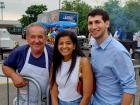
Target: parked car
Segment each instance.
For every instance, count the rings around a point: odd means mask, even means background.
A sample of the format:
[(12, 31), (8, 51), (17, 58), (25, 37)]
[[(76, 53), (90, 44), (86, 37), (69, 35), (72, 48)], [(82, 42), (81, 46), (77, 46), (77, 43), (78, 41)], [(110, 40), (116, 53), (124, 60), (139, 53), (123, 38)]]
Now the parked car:
[(7, 49), (12, 49), (16, 47), (18, 43), (18, 42), (14, 40), (11, 38), (11, 34), (8, 32), (6, 28), (0, 28), (0, 48)]
[(90, 47), (88, 43), (88, 38), (87, 38), (83, 35), (79, 36), (77, 36), (78, 40), (78, 43), (81, 49), (85, 50), (89, 50)]

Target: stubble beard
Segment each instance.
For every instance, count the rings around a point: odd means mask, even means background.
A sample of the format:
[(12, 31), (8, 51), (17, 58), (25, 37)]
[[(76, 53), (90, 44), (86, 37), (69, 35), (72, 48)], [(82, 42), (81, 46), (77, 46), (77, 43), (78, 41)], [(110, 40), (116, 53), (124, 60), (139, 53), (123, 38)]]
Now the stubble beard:
[[(105, 30), (101, 31), (102, 32), (97, 35), (92, 35), (93, 37), (97, 42), (97, 43), (101, 44), (99, 43), (102, 43), (105, 39), (106, 30), (104, 29)], [(94, 36), (95, 36), (95, 37), (94, 38)], [(96, 36), (97, 36), (97, 37), (96, 38)]]

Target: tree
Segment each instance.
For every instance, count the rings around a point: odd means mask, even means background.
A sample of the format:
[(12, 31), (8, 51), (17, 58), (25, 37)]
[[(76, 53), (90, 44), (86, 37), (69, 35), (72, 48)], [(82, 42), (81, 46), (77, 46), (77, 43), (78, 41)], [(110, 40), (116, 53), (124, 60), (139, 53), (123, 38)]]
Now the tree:
[(63, 1), (62, 5), (63, 3), (62, 10), (71, 11), (78, 12), (79, 16), (78, 14), (78, 22), (79, 30), (80, 34), (87, 34), (87, 15), (89, 12), (90, 10), (91, 12), (92, 7), (87, 4), (84, 2), (80, 0), (77, 0), (69, 1), (65, 0), (66, 1)]
[(126, 30), (126, 28), (128, 21), (127, 16), (126, 16), (124, 11), (122, 7), (120, 6), (120, 2), (117, 0), (110, 0), (103, 5), (103, 10), (104, 8), (106, 12), (107, 11), (110, 17), (111, 25), (110, 24), (111, 28), (111, 31), (114, 32), (117, 28), (121, 28), (122, 30)]
[(26, 15), (22, 15), (22, 18), (18, 20), (21, 22), (22, 26), (23, 27), (24, 27), (31, 23), (36, 21), (37, 20), (37, 16), (42, 13), (43, 13), (43, 11), (47, 10), (47, 9), (46, 5), (33, 5), (29, 7), (28, 7), (26, 11), (25, 10)]
[(129, 0), (124, 7), (125, 13), (129, 20), (128, 29), (127, 27), (128, 32), (136, 32), (140, 30), (140, 4), (139, 0)]
[(30, 25), (29, 17), (25, 15), (22, 15), (22, 19), (21, 17), (20, 22), (22, 25), (22, 27), (24, 27), (28, 25), (29, 23)]
[(133, 33), (139, 31), (140, 27), (139, 29), (140, 25), (140, 4), (139, 0), (130, 0), (127, 2), (126, 3), (124, 6), (120, 6), (119, 0), (109, 0), (109, 1), (105, 3), (102, 7), (104, 9), (108, 12), (110, 17), (111, 25), (112, 32), (114, 32), (116, 28), (120, 28), (126, 33), (126, 37), (132, 37)]

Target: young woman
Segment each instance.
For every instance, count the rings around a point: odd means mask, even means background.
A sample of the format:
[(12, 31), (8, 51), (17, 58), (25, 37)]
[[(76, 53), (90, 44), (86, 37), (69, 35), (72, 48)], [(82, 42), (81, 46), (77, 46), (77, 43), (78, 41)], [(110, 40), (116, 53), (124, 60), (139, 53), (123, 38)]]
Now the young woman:
[[(88, 105), (90, 101), (91, 96), (93, 91), (93, 83), (95, 83), (93, 80), (93, 78), (91, 66), (88, 60), (79, 48), (76, 35), (72, 32), (68, 31), (63, 31), (57, 35), (55, 40), (54, 49), (53, 64), (51, 76), (51, 91), (52, 105)], [(81, 75), (83, 83), (83, 94), (78, 93), (77, 88), (78, 83), (79, 79), (79, 73), (81, 73)]]

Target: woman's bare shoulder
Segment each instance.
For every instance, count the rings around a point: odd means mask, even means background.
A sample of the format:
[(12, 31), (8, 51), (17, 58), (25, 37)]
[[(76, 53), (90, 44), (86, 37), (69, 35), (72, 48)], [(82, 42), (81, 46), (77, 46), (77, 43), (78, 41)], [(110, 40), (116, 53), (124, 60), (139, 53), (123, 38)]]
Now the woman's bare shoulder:
[(89, 60), (88, 57), (81, 57), (80, 63), (84, 65), (87, 64), (89, 64)]

